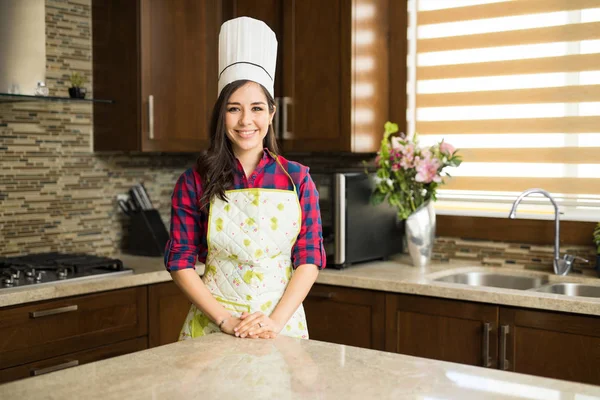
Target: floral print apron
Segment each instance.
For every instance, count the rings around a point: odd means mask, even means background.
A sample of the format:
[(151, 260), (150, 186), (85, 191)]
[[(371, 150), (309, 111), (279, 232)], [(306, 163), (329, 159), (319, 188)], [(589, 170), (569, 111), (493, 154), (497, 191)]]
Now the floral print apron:
[[(217, 198), (211, 201), (208, 223), (208, 234), (207, 239), (208, 251), (205, 270), (202, 280), (212, 294), (233, 316), (238, 317), (244, 312), (252, 313), (258, 311), (270, 315), (283, 295), (293, 272), (291, 257), (293, 247), (300, 230), (302, 213), (295, 186), (293, 191), (287, 190), (251, 188), (225, 191), (227, 202)], [(218, 327), (194, 305), (192, 305), (180, 333), (179, 341), (221, 331)], [(303, 306), (301, 305), (279, 333), (288, 336), (308, 339), (307, 325)]]

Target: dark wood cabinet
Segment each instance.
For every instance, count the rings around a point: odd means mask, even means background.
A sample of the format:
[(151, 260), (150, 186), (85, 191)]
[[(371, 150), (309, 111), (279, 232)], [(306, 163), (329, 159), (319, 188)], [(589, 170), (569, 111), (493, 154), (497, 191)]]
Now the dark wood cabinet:
[(600, 318), (596, 317), (534, 310), (501, 307), (499, 316), (500, 336), (499, 368), (516, 372), (585, 383), (600, 385)]
[(190, 309), (191, 303), (173, 281), (169, 282), (156, 284), (149, 286), (149, 346), (153, 347), (176, 342), (178, 340), (180, 331)]
[(499, 306), (488, 304), (401, 294), (388, 294), (386, 298), (386, 350), (416, 356), (512, 371), (539, 376), (600, 385), (600, 317)]
[(466, 364), (496, 368), (497, 360), (497, 333), (498, 307), (492, 305), (466, 302), (410, 295), (388, 294), (386, 298), (386, 350), (404, 354)]
[(148, 347), (147, 342), (147, 336), (137, 338), (78, 352), (51, 358), (14, 367), (0, 370), (0, 383), (8, 382), (33, 376), (37, 376), (48, 373), (85, 364), (96, 361), (144, 350)]
[(306, 315), (310, 339), (359, 347), (384, 350), (385, 333), (384, 328), (384, 313), (385, 297), (384, 293), (375, 291), (317, 284), (313, 286), (303, 304)]
[(0, 310), (0, 369), (50, 358), (124, 340), (147, 335), (147, 288), (139, 287), (48, 301), (19, 306), (9, 307)]
[(207, 148), (209, 118), (213, 104), (217, 96), (217, 45), (221, 11), (219, 0), (137, 0), (124, 2), (117, 0), (94, 0), (92, 4), (93, 48), (93, 80), (95, 97), (115, 100), (115, 104), (94, 104), (94, 151), (130, 151), (197, 152)]
[(8, 307), (0, 309), (0, 382), (5, 382), (30, 376), (37, 375), (147, 348), (148, 319), (147, 287), (137, 287)]
[(389, 0), (301, 0), (223, 0), (223, 19), (246, 16), (263, 20), (275, 31), (279, 43), (275, 93), (278, 103), (277, 130), (284, 152), (311, 151), (375, 152), (378, 148), (382, 135), (384, 122), (389, 118), (388, 18)]

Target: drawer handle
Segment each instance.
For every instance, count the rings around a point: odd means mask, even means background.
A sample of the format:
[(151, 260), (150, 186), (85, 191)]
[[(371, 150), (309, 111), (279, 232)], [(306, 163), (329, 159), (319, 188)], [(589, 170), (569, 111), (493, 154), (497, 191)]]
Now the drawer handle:
[(492, 367), (492, 361), (490, 355), (490, 349), (489, 351), (490, 341), (491, 323), (487, 322), (483, 324), (483, 337), (482, 358), (483, 366), (487, 368)]
[(73, 360), (64, 363), (44, 368), (35, 369), (31, 370), (30, 375), (33, 376), (37, 376), (48, 373), (68, 368), (80, 365), (78, 360)]
[(69, 306), (61, 307), (53, 309), (46, 310), (40, 311), (35, 311), (30, 313), (30, 317), (33, 318), (37, 318), (52, 315), (65, 313), (79, 310), (77, 305), (71, 305)]
[(509, 370), (509, 361), (506, 357), (507, 353), (507, 336), (509, 332), (509, 325), (504, 325), (500, 327), (500, 357), (499, 364), (500, 370)]
[(308, 297), (315, 298), (327, 299), (331, 299), (335, 297), (337, 293), (333, 292), (328, 292), (326, 293), (309, 293)]

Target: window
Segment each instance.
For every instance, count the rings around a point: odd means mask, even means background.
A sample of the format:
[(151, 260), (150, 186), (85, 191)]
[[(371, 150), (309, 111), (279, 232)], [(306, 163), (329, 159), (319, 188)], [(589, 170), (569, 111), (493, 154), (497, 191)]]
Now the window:
[[(559, 203), (563, 220), (600, 221), (600, 0), (409, 0), (409, 11), (408, 97), (407, 122), (408, 134), (418, 133), (424, 145), (443, 139), (460, 149), (464, 162), (460, 167), (450, 172), (452, 176), (440, 192), (436, 208), (438, 214), (481, 216), (506, 218), (513, 201), (524, 190), (536, 187), (548, 190)], [(525, 199), (517, 212), (520, 217), (539, 219), (553, 219), (554, 209), (546, 198), (535, 195)]]

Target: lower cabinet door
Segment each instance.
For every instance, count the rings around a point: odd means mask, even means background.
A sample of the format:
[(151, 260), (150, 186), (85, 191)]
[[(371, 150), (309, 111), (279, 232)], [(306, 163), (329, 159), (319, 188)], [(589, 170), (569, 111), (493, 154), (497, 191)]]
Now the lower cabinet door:
[(495, 368), (497, 364), (497, 333), (498, 307), (492, 305), (412, 295), (396, 294), (386, 294), (386, 351), (465, 364)]
[(500, 369), (539, 376), (566, 380), (591, 384), (600, 385), (600, 317), (595, 316), (577, 315), (547, 311), (500, 307), (500, 344), (499, 365)]
[(0, 383), (4, 383), (32, 376), (36, 376), (80, 365), (138, 351), (147, 349), (147, 336), (124, 341), (88, 350), (82, 351), (14, 367), (0, 370)]
[(303, 304), (305, 309), (310, 339), (371, 349), (383, 350), (385, 337), (384, 325), (385, 293), (368, 290), (316, 284), (309, 293)]
[(147, 288), (142, 286), (43, 301), (21, 305), (11, 306), (0, 309), (0, 370), (90, 349), (147, 335), (148, 326), (147, 313)]
[(191, 303), (173, 281), (149, 285), (149, 347), (153, 347), (176, 342), (178, 340), (180, 331), (190, 309)]

